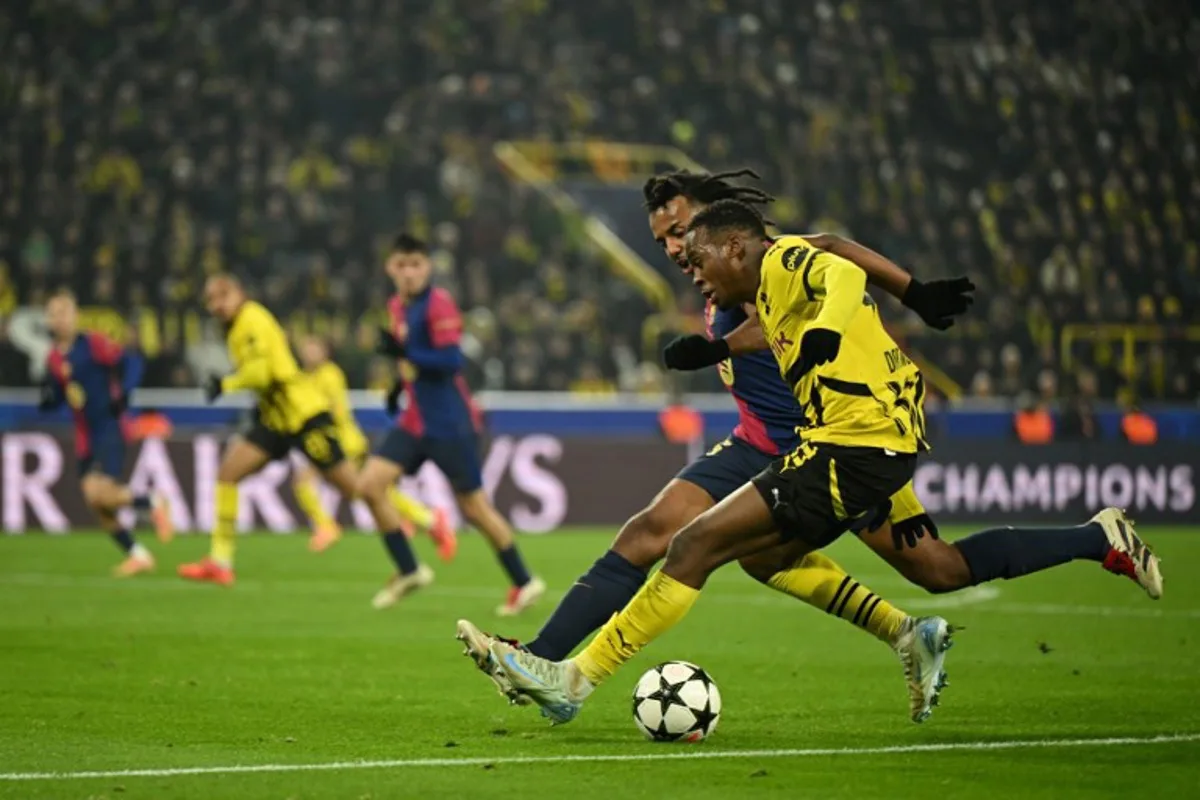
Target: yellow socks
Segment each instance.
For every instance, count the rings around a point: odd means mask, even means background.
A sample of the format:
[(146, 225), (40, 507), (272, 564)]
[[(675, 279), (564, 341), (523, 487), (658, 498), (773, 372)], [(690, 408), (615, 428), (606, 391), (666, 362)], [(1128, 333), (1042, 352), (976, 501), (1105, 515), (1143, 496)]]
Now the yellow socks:
[(210, 553), (212, 560), (223, 566), (232, 567), (236, 543), (238, 503), (238, 484), (218, 482), (215, 489), (215, 523), (211, 534)]
[(405, 519), (409, 520), (419, 528), (427, 530), (433, 525), (434, 517), (432, 510), (427, 506), (419, 501), (403, 493), (397, 488), (393, 487), (389, 492), (389, 501)]
[(319, 491), (316, 481), (309, 476), (295, 481), (293, 488), (295, 497), (301, 509), (309, 519), (314, 527), (318, 530), (335, 526), (335, 521), (321, 503)]
[(776, 573), (768, 582), (770, 586), (864, 629), (881, 640), (890, 644), (907, 615), (900, 611), (851, 577), (835, 562), (820, 553), (810, 553), (789, 569)]
[(660, 570), (651, 577), (623, 610), (613, 616), (601, 629), (589, 644), (574, 660), (575, 665), (593, 685), (598, 685), (649, 643), (677, 624), (688, 612), (700, 594), (699, 590), (689, 587), (665, 574)]

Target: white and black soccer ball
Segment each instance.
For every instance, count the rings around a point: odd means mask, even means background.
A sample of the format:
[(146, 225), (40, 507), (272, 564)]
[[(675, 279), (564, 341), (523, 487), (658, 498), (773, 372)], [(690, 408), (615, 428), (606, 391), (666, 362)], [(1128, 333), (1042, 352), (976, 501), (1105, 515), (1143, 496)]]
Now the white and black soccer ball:
[(720, 693), (715, 683), (703, 669), (691, 663), (680, 661), (673, 661), (660, 664), (646, 672), (637, 683), (633, 695), (633, 715), (636, 725), (647, 738), (656, 741), (678, 741), (697, 742), (709, 736), (716, 728), (722, 705)]

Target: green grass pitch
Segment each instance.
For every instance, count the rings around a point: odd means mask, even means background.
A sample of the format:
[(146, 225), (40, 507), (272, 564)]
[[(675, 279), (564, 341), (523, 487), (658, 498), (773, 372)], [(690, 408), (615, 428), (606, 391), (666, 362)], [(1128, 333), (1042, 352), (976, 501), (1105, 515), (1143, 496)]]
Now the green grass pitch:
[[(886, 647), (846, 624), (756, 585), (732, 567), (717, 575), (688, 619), (597, 692), (574, 724), (551, 730), (531, 709), (509, 708), (460, 653), (453, 626), (459, 616), (513, 636), (529, 639), (560, 594), (605, 547), (612, 532), (582, 531), (521, 539), (528, 561), (552, 586), (545, 604), (527, 617), (498, 624), (491, 615), (502, 594), (501, 572), (479, 537), (465, 537), (457, 563), (438, 568), (437, 584), (388, 612), (373, 612), (368, 602), (388, 572), (382, 549), (370, 536), (353, 536), (325, 555), (311, 555), (300, 537), (249, 536), (241, 545), (238, 585), (231, 589), (186, 585), (173, 576), (174, 565), (204, 552), (206, 539), (187, 536), (166, 547), (150, 543), (160, 561), (157, 575), (121, 582), (107, 576), (117, 553), (102, 536), (25, 536), (0, 539), (0, 691), (0, 798), (183, 798), (626, 797), (957, 798), (1196, 797), (1200, 790), (1200, 587), (1190, 576), (1200, 564), (1200, 538), (1195, 530), (1145, 530), (1165, 560), (1166, 598), (1155, 604), (1133, 584), (1085, 563), (951, 597), (933, 598), (906, 584), (855, 541), (841, 541), (831, 551), (856, 577), (909, 611), (938, 612), (964, 627), (946, 664), (952, 682), (932, 720), (920, 727), (909, 722), (900, 666)], [(717, 679), (725, 700), (717, 734), (701, 745), (661, 745), (642, 741), (630, 718), (630, 689), (644, 668), (675, 657), (700, 663)]]

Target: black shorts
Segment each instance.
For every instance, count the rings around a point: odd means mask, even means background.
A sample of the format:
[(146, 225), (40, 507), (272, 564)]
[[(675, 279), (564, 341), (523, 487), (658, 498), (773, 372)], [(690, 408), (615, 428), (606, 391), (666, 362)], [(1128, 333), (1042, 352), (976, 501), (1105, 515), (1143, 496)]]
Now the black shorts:
[(292, 448), (298, 450), (315, 466), (322, 471), (331, 469), (346, 459), (331, 414), (324, 412), (309, 419), (297, 433), (292, 434), (275, 431), (256, 420), (245, 434), (246, 440), (268, 454), (272, 460), (284, 459)]
[(825, 547), (847, 530), (860, 528), (877, 517), (878, 510), (888, 504), (890, 497), (912, 479), (916, 464), (916, 454), (902, 454), (875, 448), (819, 444), (801, 444), (795, 451), (777, 460), (752, 480), (753, 484), (767, 503), (777, 526), (785, 536), (798, 538), (816, 548)]

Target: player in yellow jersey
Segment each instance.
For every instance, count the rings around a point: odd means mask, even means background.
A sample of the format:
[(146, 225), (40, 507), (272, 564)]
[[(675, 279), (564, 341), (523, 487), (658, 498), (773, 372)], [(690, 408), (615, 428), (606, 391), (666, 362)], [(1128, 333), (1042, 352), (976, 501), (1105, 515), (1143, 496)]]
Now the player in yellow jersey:
[[(688, 228), (686, 251), (697, 287), (722, 309), (754, 301), (763, 332), (806, 418), (797, 448), (680, 531), (672, 540), (664, 566), (573, 660), (559, 662), (544, 660), (500, 640), (489, 649), (517, 691), (534, 700), (554, 723), (571, 721), (594, 689), (645, 646), (679, 622), (690, 610), (710, 574), (730, 561), (789, 543), (805, 554), (828, 545), (857, 522), (877, 513), (913, 476), (917, 454), (926, 449), (922, 378), (918, 369), (884, 330), (866, 288), (866, 273), (846, 259), (818, 249), (801, 236), (770, 239), (756, 210), (736, 200), (720, 200), (695, 216)], [(1141, 577), (1128, 573), (1153, 597), (1162, 592), (1157, 560), (1125, 520), (1102, 520), (1103, 511), (1092, 523), (1062, 537), (1007, 539), (1003, 535), (986, 537), (986, 547), (976, 550), (977, 563), (1010, 578), (1033, 571), (1022, 560), (1043, 569), (1073, 558), (1116, 557), (1140, 565)], [(929, 647), (908, 678), (927, 689), (928, 702), (913, 715), (916, 722), (928, 716), (945, 681), (943, 662), (953, 629), (943, 619), (929, 616), (920, 621), (918, 634)], [(1117, 530), (1116, 542), (1106, 530)]]
[(227, 585), (234, 583), (233, 563), (238, 509), (238, 484), (274, 460), (286, 457), (293, 448), (301, 451), (346, 498), (354, 498), (358, 470), (346, 459), (328, 399), (318, 390), (309, 376), (299, 369), (279, 322), (264, 306), (249, 299), (238, 279), (222, 273), (208, 278), (203, 295), (207, 311), (225, 325), (228, 349), (234, 372), (222, 378), (210, 377), (205, 385), (206, 398), (211, 402), (222, 394), (246, 390), (258, 395), (255, 423), (247, 433), (231, 442), (218, 466), (214, 522), (209, 556), (198, 562), (179, 566), (179, 575), (185, 579)]
[[(317, 388), (329, 402), (334, 423), (346, 458), (360, 468), (369, 454), (369, 442), (354, 418), (348, 394), (347, 382), (344, 373), (330, 358), (328, 344), (319, 337), (308, 336), (299, 343), (298, 352), (302, 366)], [(336, 521), (321, 504), (318, 489), (318, 473), (312, 468), (300, 462), (295, 469), (293, 487), (297, 501), (314, 526), (309, 548), (315, 552), (323, 551), (340, 539), (341, 531)], [(441, 509), (433, 509), (393, 487), (390, 495), (392, 504), (411, 525), (406, 532), (411, 538), (413, 525), (428, 533), (437, 545), (439, 556), (444, 560), (452, 560), (457, 550), (456, 534), (445, 511)]]

